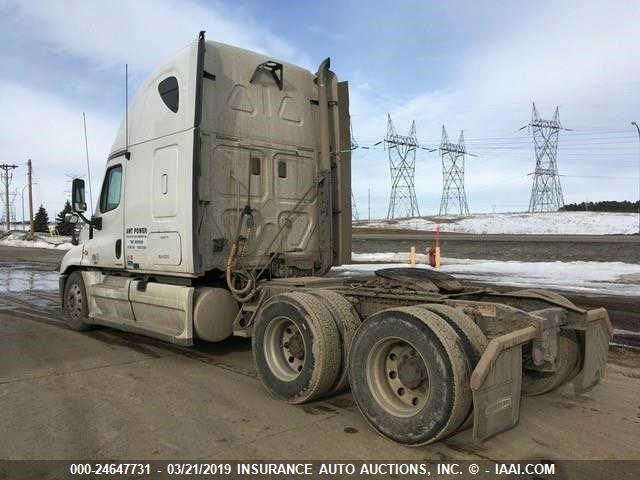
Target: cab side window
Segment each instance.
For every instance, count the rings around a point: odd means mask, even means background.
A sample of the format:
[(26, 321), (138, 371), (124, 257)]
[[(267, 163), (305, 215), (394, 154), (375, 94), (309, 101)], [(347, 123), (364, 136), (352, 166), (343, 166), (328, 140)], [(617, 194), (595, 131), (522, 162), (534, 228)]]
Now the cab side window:
[(106, 172), (100, 199), (100, 206), (101, 214), (117, 208), (120, 202), (122, 175), (122, 165), (116, 165), (109, 168)]

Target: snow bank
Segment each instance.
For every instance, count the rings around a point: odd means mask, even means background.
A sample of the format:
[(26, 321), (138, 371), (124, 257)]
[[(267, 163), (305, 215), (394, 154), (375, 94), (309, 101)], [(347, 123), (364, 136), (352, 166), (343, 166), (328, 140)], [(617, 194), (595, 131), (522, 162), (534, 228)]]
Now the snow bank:
[[(595, 294), (612, 295), (640, 296), (640, 265), (621, 262), (527, 262), (459, 259), (443, 258), (440, 270), (461, 279), (499, 285), (507, 285), (517, 287), (540, 287)], [(408, 259), (404, 261), (404, 254), (384, 253), (382, 254), (353, 254), (353, 261), (379, 261), (391, 263), (355, 264), (336, 267), (332, 270), (339, 275), (355, 275), (369, 273), (381, 268), (398, 267), (407, 267)], [(420, 264), (417, 268), (431, 268)]]
[(0, 240), (0, 245), (5, 246), (23, 247), (32, 248), (44, 248), (51, 249), (68, 250), (73, 246), (70, 242), (70, 237), (62, 236), (56, 238), (36, 236), (36, 240), (26, 240), (24, 234), (14, 232)]
[(569, 235), (592, 234), (598, 235), (611, 234), (632, 234), (638, 232), (638, 215), (634, 213), (588, 212), (550, 212), (537, 214), (519, 213), (480, 214), (463, 217), (434, 217), (392, 220), (381, 220), (359, 223), (358, 226), (373, 228), (389, 228), (433, 231), (439, 223), (442, 232), (449, 232), (483, 234), (550, 234)]

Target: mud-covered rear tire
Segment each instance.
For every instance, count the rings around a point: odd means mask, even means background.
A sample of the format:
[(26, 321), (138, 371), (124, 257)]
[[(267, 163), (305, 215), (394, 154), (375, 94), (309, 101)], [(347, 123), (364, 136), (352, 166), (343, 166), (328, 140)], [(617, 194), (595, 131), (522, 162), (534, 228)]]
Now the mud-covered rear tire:
[(451, 434), (462, 424), (471, 406), (468, 363), (455, 330), (445, 321), (433, 313), (417, 307), (401, 307), (376, 313), (363, 322), (353, 342), (349, 357), (349, 379), (353, 396), (359, 408), (372, 427), (385, 437), (402, 444), (416, 446), (434, 442)]
[(340, 393), (347, 389), (349, 385), (348, 378), (348, 357), (351, 345), (357, 331), (361, 323), (361, 320), (353, 305), (342, 295), (334, 291), (328, 290), (316, 290), (309, 292), (320, 298), (325, 304), (332, 314), (340, 335), (341, 349), (341, 371), (335, 384), (326, 394), (328, 396)]
[(430, 311), (436, 314), (448, 323), (456, 332), (462, 341), (462, 345), (470, 364), (470, 370), (473, 371), (488, 344), (488, 340), (478, 325), (467, 315), (461, 311), (448, 305), (438, 304), (422, 304), (416, 306)]
[(534, 396), (543, 394), (552, 391), (563, 383), (569, 380), (578, 373), (581, 361), (581, 349), (575, 332), (571, 330), (561, 330), (558, 336), (558, 350), (556, 362), (556, 371), (552, 372), (545, 372), (527, 368), (526, 366), (530, 361), (531, 349), (530, 344), (523, 347), (523, 364), (522, 393), (527, 396)]
[[(478, 325), (470, 317), (459, 310), (450, 306), (441, 304), (422, 304), (417, 307), (426, 309), (436, 314), (448, 323), (457, 333), (461, 341), (461, 345), (467, 359), (470, 377), (486, 348), (488, 344), (488, 340)], [(464, 430), (471, 427), (473, 423), (473, 408), (470, 406), (465, 422), (461, 425), (460, 430)]]
[(338, 330), (330, 312), (321, 300), (309, 293), (294, 292), (274, 295), (263, 305), (257, 314), (252, 339), (252, 346), (257, 372), (263, 384), (273, 396), (292, 404), (303, 403), (324, 395), (335, 383), (341, 368), (341, 349)]
[(92, 328), (88, 315), (88, 305), (85, 286), (81, 272), (77, 270), (70, 274), (65, 283), (63, 299), (63, 310), (65, 314), (65, 320), (67, 325), (72, 329), (78, 331), (85, 331)]
[(526, 289), (509, 292), (507, 293), (518, 294), (534, 294), (539, 296), (561, 304), (569, 305), (575, 307), (575, 304), (568, 299), (564, 296), (558, 293), (551, 291), (543, 289), (538, 289), (532, 288), (530, 289)]

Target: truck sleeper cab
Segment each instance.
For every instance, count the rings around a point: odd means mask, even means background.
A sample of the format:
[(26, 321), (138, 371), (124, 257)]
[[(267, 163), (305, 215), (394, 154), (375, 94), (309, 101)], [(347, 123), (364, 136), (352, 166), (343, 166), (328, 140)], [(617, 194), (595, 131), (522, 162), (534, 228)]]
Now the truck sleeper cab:
[(611, 328), (604, 309), (586, 311), (549, 292), (531, 290), (506, 294), (464, 286), (451, 277), (422, 269), (383, 270), (368, 278), (339, 278), (328, 275), (331, 267), (351, 261), (350, 153), (351, 149), (348, 86), (330, 70), (329, 58), (313, 73), (270, 57), (206, 40), (202, 31), (197, 40), (149, 76), (132, 102), (109, 155), (99, 201), (90, 219), (85, 217), (84, 181), (73, 181), (73, 210), (87, 222), (76, 245), (65, 255), (60, 268), (60, 295), (69, 325), (80, 331), (101, 324), (189, 346), (196, 341), (221, 341), (232, 335), (250, 336), (258, 374), (269, 393), (289, 403), (301, 403), (350, 388), (359, 407), (376, 431), (408, 446), (434, 442), (474, 423), (475, 438), (486, 438), (517, 423), (520, 393), (541, 394), (571, 380), (577, 391), (592, 387), (603, 374)]

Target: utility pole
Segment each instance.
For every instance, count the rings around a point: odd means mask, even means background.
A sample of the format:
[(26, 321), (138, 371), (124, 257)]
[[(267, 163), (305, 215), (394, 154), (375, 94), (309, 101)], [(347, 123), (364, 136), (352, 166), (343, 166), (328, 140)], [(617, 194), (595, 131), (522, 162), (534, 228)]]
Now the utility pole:
[(28, 183), (29, 201), (29, 205), (30, 235), (33, 236), (34, 234), (34, 229), (33, 208), (32, 185), (32, 162), (29, 158), (27, 163), (28, 167)]
[(371, 222), (371, 190), (369, 186), (368, 191), (368, 221)]
[(11, 171), (19, 167), (14, 164), (0, 164), (0, 170), (3, 170), (4, 183), (5, 191), (5, 202), (6, 212), (5, 210), (6, 218), (7, 232), (9, 232), (11, 224), (10, 211), (9, 186), (10, 176), (10, 171)]
[(24, 197), (24, 191), (28, 186), (29, 185), (25, 185), (22, 187), (21, 194), (22, 216), (21, 219), (22, 229), (25, 230), (25, 216)]
[[(639, 193), (638, 202), (638, 232), (640, 236), (640, 155), (639, 157), (639, 174), (638, 195)], [(637, 123), (634, 121), (630, 123), (637, 128), (639, 141), (640, 143), (640, 128)]]

